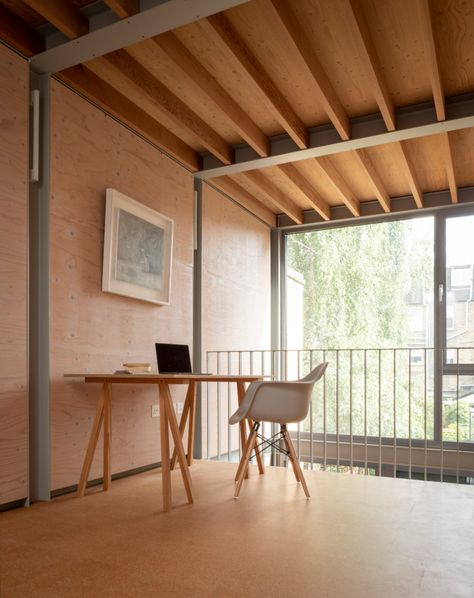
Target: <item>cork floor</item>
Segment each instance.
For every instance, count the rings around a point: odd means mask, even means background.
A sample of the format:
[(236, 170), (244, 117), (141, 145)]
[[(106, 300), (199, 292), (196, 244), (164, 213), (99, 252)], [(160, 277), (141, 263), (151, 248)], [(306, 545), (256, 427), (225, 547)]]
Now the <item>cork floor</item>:
[(111, 492), (91, 491), (82, 500), (69, 496), (0, 514), (0, 598), (137, 597), (216, 597), (413, 598), (472, 598), (474, 594), (474, 488), (435, 483), (313, 472), (305, 474), (313, 497), (308, 502), (289, 470), (268, 467), (265, 476), (259, 476), (254, 466), (238, 500), (232, 499), (235, 464), (198, 462), (191, 468), (197, 503), (186, 506), (178, 471), (173, 473), (174, 509), (168, 514), (161, 513), (161, 473), (157, 470), (113, 482)]

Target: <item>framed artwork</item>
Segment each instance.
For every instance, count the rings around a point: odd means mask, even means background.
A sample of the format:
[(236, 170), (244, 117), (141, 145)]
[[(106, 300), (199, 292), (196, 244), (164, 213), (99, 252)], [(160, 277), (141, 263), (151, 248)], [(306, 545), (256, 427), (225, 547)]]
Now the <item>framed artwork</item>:
[(106, 189), (106, 207), (102, 287), (103, 291), (126, 296), (158, 304), (170, 304), (170, 296), (173, 237), (173, 220), (113, 189)]

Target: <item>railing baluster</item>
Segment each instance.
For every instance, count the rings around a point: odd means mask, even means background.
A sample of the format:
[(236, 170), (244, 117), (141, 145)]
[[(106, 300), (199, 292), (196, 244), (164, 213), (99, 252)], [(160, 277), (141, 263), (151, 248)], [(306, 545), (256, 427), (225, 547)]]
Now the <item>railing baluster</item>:
[[(314, 453), (313, 430), (313, 404), (314, 392), (311, 398), (309, 414), (310, 420), (310, 434), (309, 438), (310, 444), (310, 464), (311, 470), (313, 470), (314, 464)], [(313, 368), (313, 352), (314, 351), (310, 350), (309, 356), (310, 368), (311, 372)]]
[(427, 451), (428, 447), (427, 432), (427, 350), (425, 347), (424, 352), (424, 480), (427, 481)]
[[(444, 417), (444, 404), (443, 400), (444, 382), (444, 376), (442, 376), (441, 389), (441, 428), (440, 451), (440, 481), (443, 482), (444, 480), (444, 429), (443, 425)], [(447, 358), (447, 348), (443, 358), (443, 348), (440, 352), (441, 357), (439, 363), (442, 372), (443, 364)]]
[(459, 428), (459, 404), (460, 396), (459, 391), (460, 375), (459, 371), (460, 365), (459, 352), (459, 348), (457, 348), (457, 360), (456, 383), (456, 483), (459, 484), (459, 459), (460, 455), (459, 453), (460, 449)]
[[(326, 472), (327, 460), (327, 410), (326, 412), (327, 406), (327, 380), (325, 375), (323, 378), (323, 468)], [(323, 351), (323, 362), (326, 361), (326, 351)]]
[[(209, 384), (206, 384), (206, 450), (207, 460), (211, 459), (210, 458), (210, 430), (211, 426), (210, 417), (210, 393)], [(209, 366), (211, 353), (208, 352), (207, 367), (207, 371), (211, 371)]]
[[(297, 452), (298, 460), (301, 461), (300, 444), (300, 422), (298, 422), (297, 427)], [(297, 379), (301, 378), (300, 364), (301, 354), (300, 350), (297, 350)]]
[(381, 476), (382, 474), (382, 433), (381, 394), (381, 374), (382, 352), (379, 348), (378, 353), (378, 419), (379, 441), (379, 454), (378, 475)]
[[(221, 457), (221, 430), (220, 407), (220, 388), (221, 384), (217, 383), (216, 401), (217, 401), (216, 407), (217, 427), (217, 460), (220, 461)], [(221, 374), (220, 364), (221, 350), (217, 354), (217, 374)]]
[(394, 459), (393, 468), (393, 477), (396, 478), (397, 468), (397, 431), (396, 424), (397, 420), (396, 413), (396, 371), (397, 373), (396, 360), (397, 351), (395, 348), (393, 351), (393, 422), (394, 438), (394, 442), (393, 461)]
[[(230, 381), (227, 385), (227, 418), (229, 419), (231, 412), (231, 386)], [(231, 460), (232, 446), (232, 440), (231, 435), (232, 433), (231, 428), (228, 424), (227, 429), (228, 427), (228, 462), (232, 461)], [(231, 373), (231, 356), (232, 352), (230, 350), (227, 355), (227, 374), (230, 375)]]
[[(243, 352), (239, 350), (238, 355), (238, 371), (239, 375), (243, 375)], [(238, 434), (238, 438), (239, 438), (238, 442), (239, 452), (239, 462), (242, 456), (242, 451), (244, 447), (241, 446), (240, 438), (240, 434)]]
[(352, 405), (353, 395), (353, 351), (351, 348), (349, 355), (349, 427), (350, 449), (350, 471), (353, 475), (353, 440), (352, 419), (353, 403)]
[(339, 471), (340, 450), (339, 427), (339, 350), (336, 350), (336, 410), (336, 451), (337, 457), (336, 461), (337, 467), (337, 471)]
[(412, 476), (412, 440), (411, 417), (411, 405), (412, 385), (412, 381), (411, 377), (412, 373), (411, 363), (412, 357), (412, 352), (410, 348), (408, 351), (408, 425), (409, 447), (409, 466), (408, 470), (409, 474), (409, 480)]
[(367, 422), (367, 350), (364, 350), (364, 384), (363, 388), (364, 408), (364, 435), (365, 441), (364, 448), (365, 452), (364, 457), (365, 475), (368, 475), (368, 445)]

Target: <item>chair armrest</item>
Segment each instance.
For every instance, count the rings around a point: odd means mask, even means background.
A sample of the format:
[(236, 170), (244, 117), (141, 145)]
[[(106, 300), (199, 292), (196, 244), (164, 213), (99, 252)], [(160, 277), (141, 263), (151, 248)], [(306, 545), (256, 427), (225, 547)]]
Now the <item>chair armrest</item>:
[(247, 389), (244, 399), (237, 410), (229, 419), (229, 424), (235, 424), (246, 418), (247, 415), (251, 408), (257, 392), (264, 393), (269, 390), (272, 394), (279, 391), (287, 392), (289, 389), (294, 391), (296, 387), (300, 385), (304, 386), (309, 384), (308, 382), (290, 381), (274, 381), (255, 381), (251, 383)]

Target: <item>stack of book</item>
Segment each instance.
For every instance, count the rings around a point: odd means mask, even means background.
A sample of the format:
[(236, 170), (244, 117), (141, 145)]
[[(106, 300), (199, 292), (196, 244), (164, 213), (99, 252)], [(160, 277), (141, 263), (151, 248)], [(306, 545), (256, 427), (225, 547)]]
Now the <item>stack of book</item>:
[(127, 370), (128, 373), (133, 374), (138, 374), (149, 373), (151, 370), (151, 364), (149, 363), (123, 363), (123, 367)]

